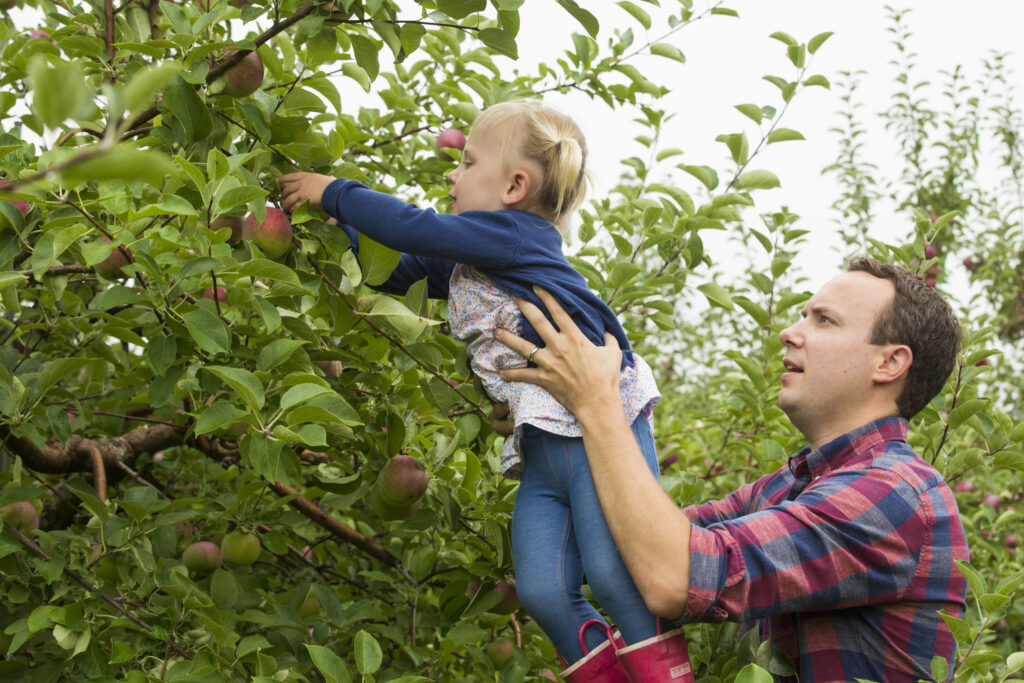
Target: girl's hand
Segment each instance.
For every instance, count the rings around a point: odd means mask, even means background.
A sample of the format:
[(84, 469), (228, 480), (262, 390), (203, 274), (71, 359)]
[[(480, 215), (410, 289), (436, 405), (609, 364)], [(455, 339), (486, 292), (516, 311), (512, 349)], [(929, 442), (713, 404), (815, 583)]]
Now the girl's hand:
[(532, 361), (538, 367), (501, 370), (500, 376), (507, 381), (525, 381), (540, 385), (582, 421), (587, 417), (586, 413), (620, 404), (619, 381), (622, 353), (613, 335), (607, 333), (604, 346), (596, 346), (583, 334), (553, 296), (536, 286), (535, 291), (551, 314), (557, 329), (549, 323), (539, 308), (524, 300), (516, 300), (517, 305), (543, 340), (544, 346), (534, 351), (534, 345), (506, 330), (497, 330), (495, 334), (498, 340)]
[(335, 179), (329, 176), (304, 172), (279, 175), (277, 182), (282, 190), (282, 196), (281, 203), (284, 210), (290, 213), (303, 203), (308, 201), (310, 210), (317, 211), (322, 210), (321, 199), (324, 189)]

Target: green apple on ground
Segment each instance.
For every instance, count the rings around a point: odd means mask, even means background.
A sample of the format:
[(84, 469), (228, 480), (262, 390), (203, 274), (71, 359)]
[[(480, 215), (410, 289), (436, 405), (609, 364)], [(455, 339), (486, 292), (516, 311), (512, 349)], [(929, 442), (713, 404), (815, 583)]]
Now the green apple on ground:
[(220, 544), (223, 559), (230, 564), (241, 566), (250, 566), (255, 562), (261, 552), (261, 542), (255, 534), (235, 530), (225, 535)]
[(182, 561), (189, 570), (199, 573), (210, 573), (221, 567), (222, 561), (222, 551), (215, 543), (208, 541), (201, 541), (192, 544), (185, 548), (182, 555)]
[(417, 459), (409, 455), (399, 454), (390, 459), (381, 470), (370, 494), (370, 505), (374, 512), (383, 519), (388, 520), (404, 519), (414, 513), (419, 506), (429, 481), (429, 476), (424, 465)]
[(26, 501), (20, 501), (0, 507), (0, 516), (3, 520), (4, 526), (9, 526), (18, 530), (24, 534), (39, 528), (39, 516), (37, 511), (31, 502)]
[(255, 213), (248, 214), (244, 221), (242, 233), (243, 239), (251, 241), (259, 247), (268, 258), (275, 259), (286, 253), (290, 247), (293, 233), (290, 221), (284, 212), (274, 207), (267, 207), (265, 220), (259, 223)]

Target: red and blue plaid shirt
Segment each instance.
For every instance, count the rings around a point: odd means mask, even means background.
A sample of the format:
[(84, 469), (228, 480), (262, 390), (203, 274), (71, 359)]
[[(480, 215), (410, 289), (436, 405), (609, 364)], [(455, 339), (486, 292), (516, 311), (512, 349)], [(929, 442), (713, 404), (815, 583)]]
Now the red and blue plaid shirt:
[(936, 469), (917, 456), (906, 442), (907, 421), (891, 417), (868, 424), (813, 451), (807, 447), (790, 458), (789, 465), (719, 500), (684, 510), (692, 522), (689, 600), (684, 621), (741, 621), (760, 628), (761, 634), (796, 662), (801, 683), (863, 679), (883, 682), (931, 680), (931, 659), (939, 655), (951, 662), (957, 645), (937, 610), (960, 617), (965, 607), (966, 583), (953, 561), (969, 559), (966, 539), (952, 492)]

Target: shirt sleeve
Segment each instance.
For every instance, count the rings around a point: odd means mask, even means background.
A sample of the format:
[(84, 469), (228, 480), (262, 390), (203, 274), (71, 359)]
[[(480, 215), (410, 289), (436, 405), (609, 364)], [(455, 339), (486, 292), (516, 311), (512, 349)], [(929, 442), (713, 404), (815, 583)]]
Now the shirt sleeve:
[[(404, 295), (412, 284), (420, 280), (426, 279), (428, 297), (445, 300), (449, 295), (451, 275), (456, 263), (440, 259), (431, 259), (403, 253), (398, 264), (385, 282), (371, 287), (376, 290), (391, 294)], [(337, 226), (344, 232), (349, 239), (353, 250), (358, 257), (359, 249), (359, 233), (349, 225), (341, 223)]]
[(430, 209), (421, 209), (390, 195), (374, 191), (355, 181), (335, 179), (322, 194), (321, 204), (327, 214), (376, 241), (401, 252), (423, 257), (461, 263), (476, 267), (498, 269), (508, 267), (515, 259), (522, 242), (519, 223), (501, 211), (468, 211), (457, 215), (439, 214)]
[(690, 591), (685, 617), (689, 620), (716, 621), (727, 620), (750, 621), (785, 613), (830, 610), (895, 600), (910, 586), (919, 568), (919, 552), (935, 522), (926, 499), (898, 476), (884, 469), (841, 472), (812, 482), (794, 501), (785, 501), (759, 511), (690, 530)]

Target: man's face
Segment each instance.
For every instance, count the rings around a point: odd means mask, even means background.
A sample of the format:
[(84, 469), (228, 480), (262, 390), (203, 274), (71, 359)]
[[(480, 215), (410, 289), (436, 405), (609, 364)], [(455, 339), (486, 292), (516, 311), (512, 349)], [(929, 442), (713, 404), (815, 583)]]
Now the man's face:
[(883, 354), (882, 348), (870, 343), (873, 326), (879, 315), (892, 302), (895, 292), (892, 282), (861, 272), (846, 272), (825, 284), (806, 304), (800, 321), (782, 331), (779, 338), (787, 348), (779, 404), (798, 428), (817, 446), (872, 420), (877, 406), (871, 403), (875, 386), (873, 376)]
[(473, 210), (497, 211), (506, 207), (503, 201), (504, 192), (507, 188), (510, 178), (502, 157), (500, 142), (493, 130), (471, 134), (463, 151), (461, 164), (448, 176), (452, 187), (449, 192), (451, 213), (456, 214)]

